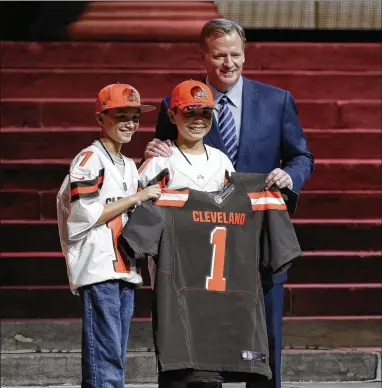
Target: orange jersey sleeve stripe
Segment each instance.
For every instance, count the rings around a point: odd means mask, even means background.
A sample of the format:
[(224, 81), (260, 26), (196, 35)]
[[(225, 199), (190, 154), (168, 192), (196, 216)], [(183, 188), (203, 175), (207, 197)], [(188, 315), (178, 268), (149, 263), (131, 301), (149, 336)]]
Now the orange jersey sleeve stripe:
[(270, 191), (266, 190), (268, 191), (256, 192), (248, 193), (248, 196), (252, 199), (265, 198), (263, 197), (270, 198), (282, 198), (282, 196), (280, 192)]
[(77, 194), (85, 194), (92, 193), (98, 191), (99, 187), (103, 182), (104, 178), (105, 177), (101, 176), (97, 178), (99, 179), (95, 185), (86, 187), (77, 187), (71, 190), (71, 196), (73, 196)]
[(164, 189), (160, 191), (162, 192), (160, 193), (165, 194), (173, 194), (177, 195), (180, 194), (184, 194), (188, 195), (189, 194), (189, 190), (188, 189), (182, 190), (174, 190), (168, 189)]
[(287, 208), (285, 204), (280, 205), (274, 204), (260, 204), (258, 205), (252, 205), (252, 209), (255, 211), (276, 210), (286, 210)]
[(185, 205), (186, 201), (178, 200), (170, 200), (168, 199), (164, 200), (160, 200), (160, 199), (156, 201), (155, 204), (159, 206), (177, 207), (182, 207)]
[(141, 174), (147, 166), (148, 164), (152, 159), (153, 158), (148, 158), (140, 167), (138, 170), (138, 173)]

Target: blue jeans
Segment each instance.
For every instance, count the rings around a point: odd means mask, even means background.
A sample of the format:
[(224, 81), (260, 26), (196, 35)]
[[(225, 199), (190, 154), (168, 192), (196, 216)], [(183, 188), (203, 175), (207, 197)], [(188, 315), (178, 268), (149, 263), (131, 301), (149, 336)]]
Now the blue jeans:
[(113, 280), (81, 287), (79, 291), (82, 303), (82, 315), (83, 319), (82, 334), (82, 388), (124, 388), (124, 373), (126, 361), (126, 355), (130, 323), (134, 309), (134, 286), (129, 283), (117, 280)]

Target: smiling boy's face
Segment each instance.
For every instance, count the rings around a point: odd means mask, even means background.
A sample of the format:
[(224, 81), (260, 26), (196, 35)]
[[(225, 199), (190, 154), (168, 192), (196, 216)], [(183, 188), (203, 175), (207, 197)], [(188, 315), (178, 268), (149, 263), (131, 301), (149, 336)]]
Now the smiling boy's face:
[(212, 119), (213, 109), (209, 107), (188, 107), (182, 110), (178, 108), (169, 111), (169, 116), (172, 123), (176, 124), (178, 132), (178, 140), (182, 140), (187, 143), (194, 143), (202, 139), (207, 135), (211, 128), (212, 124)]
[(102, 127), (102, 132), (104, 137), (108, 137), (115, 142), (121, 144), (130, 143), (132, 136), (139, 127), (140, 109), (136, 108), (128, 107), (123, 108), (115, 108), (107, 110), (102, 113), (97, 115), (97, 119), (99, 123)]

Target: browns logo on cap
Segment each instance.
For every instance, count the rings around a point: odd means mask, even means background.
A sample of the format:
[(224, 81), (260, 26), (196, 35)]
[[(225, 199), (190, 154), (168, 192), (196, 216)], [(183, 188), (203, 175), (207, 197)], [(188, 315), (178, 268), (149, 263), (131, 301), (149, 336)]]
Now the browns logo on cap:
[(194, 99), (199, 98), (209, 99), (207, 94), (203, 88), (204, 87), (196, 86), (192, 88), (190, 92), (192, 96)]
[(142, 113), (152, 111), (156, 109), (154, 106), (150, 105), (141, 104), (140, 96), (139, 92), (135, 88), (130, 85), (126, 84), (110, 84), (102, 89), (98, 94), (96, 102), (96, 113), (100, 113), (107, 109), (131, 107), (140, 109)]
[(131, 101), (135, 102), (140, 103), (139, 99), (134, 89), (130, 88), (125, 88), (122, 92), (122, 96), (124, 97), (126, 101), (131, 102)]
[(214, 101), (212, 92), (210, 88), (202, 82), (198, 81), (191, 80), (187, 80), (177, 85), (173, 90), (171, 94), (170, 109), (172, 109), (176, 106), (183, 110), (188, 107), (193, 106), (206, 107), (210, 108), (214, 108)]

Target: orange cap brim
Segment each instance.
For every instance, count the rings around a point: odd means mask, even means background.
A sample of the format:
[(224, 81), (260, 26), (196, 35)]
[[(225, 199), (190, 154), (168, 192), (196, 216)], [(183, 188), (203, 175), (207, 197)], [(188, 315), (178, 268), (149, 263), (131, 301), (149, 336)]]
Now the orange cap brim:
[(151, 105), (146, 105), (143, 104), (139, 105), (120, 105), (109, 107), (106, 108), (99, 112), (100, 113), (101, 113), (106, 110), (122, 108), (136, 108), (140, 109), (141, 113), (145, 113), (150, 112), (156, 110), (156, 107)]
[(179, 110), (180, 108), (183, 112), (185, 108), (193, 106), (197, 106), (199, 108), (206, 108), (215, 109), (214, 105), (204, 103), (200, 102), (202, 103), (194, 103), (190, 104), (190, 103), (179, 104), (178, 106)]

